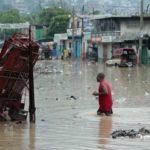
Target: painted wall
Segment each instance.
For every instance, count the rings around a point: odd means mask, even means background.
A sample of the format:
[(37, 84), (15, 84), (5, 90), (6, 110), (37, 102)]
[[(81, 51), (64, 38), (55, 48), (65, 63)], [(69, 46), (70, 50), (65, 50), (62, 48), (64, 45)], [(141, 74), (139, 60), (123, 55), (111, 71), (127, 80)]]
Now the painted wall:
[(75, 58), (77, 58), (81, 56), (81, 38), (76, 39), (78, 38), (76, 38), (74, 42), (74, 49), (73, 53)]
[(101, 59), (103, 58), (103, 50), (102, 43), (100, 44), (98, 44), (98, 58)]
[[(112, 43), (107, 43), (103, 44), (105, 43), (102, 43), (98, 44), (98, 58), (102, 60), (103, 59), (104, 53), (106, 53), (107, 57), (107, 59), (111, 59), (112, 55), (112, 51), (111, 53), (112, 49)], [(104, 45), (108, 45), (106, 47), (106, 50), (104, 50)], [(104, 51), (105, 51), (106, 52), (104, 52)]]
[(44, 29), (42, 28), (37, 28), (36, 31), (36, 38), (37, 42), (38, 40), (42, 40), (44, 37)]
[[(132, 19), (134, 20), (129, 19), (131, 20), (128, 19), (128, 20), (121, 21), (120, 25), (121, 29), (121, 35), (125, 35), (127, 34), (131, 36), (135, 35), (135, 36), (139, 35), (140, 31), (140, 27), (139, 29), (140, 25), (140, 21), (136, 19), (137, 20)], [(149, 34), (150, 36), (150, 20), (148, 21), (147, 19), (145, 22), (144, 20), (143, 33), (145, 34)]]

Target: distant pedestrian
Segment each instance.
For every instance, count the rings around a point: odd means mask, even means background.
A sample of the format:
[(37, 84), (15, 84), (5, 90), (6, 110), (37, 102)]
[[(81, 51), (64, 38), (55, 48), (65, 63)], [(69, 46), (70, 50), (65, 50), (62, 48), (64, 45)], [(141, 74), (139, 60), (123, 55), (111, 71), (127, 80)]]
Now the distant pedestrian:
[(108, 116), (112, 114), (113, 113), (112, 110), (112, 94), (111, 89), (109, 85), (105, 79), (104, 81), (105, 76), (104, 73), (99, 73), (97, 76), (97, 82), (101, 83), (100, 84), (99, 87), (98, 92), (93, 92), (94, 97), (95, 96), (98, 96), (99, 98), (99, 109), (97, 111), (97, 115), (100, 115), (104, 113), (104, 114)]
[(67, 49), (65, 48), (63, 52), (63, 60), (67, 60), (66, 59), (68, 55)]
[(70, 47), (68, 50), (68, 58), (71, 59), (72, 52), (70, 51), (72, 51)]

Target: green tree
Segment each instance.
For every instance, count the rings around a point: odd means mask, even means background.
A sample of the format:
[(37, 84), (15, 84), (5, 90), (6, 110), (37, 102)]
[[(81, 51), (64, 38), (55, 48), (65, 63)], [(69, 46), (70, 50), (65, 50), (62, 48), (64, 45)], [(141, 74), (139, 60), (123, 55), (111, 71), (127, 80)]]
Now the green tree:
[(68, 17), (70, 13), (67, 11), (63, 9), (59, 8), (45, 8), (47, 9), (43, 9), (41, 13), (39, 15), (39, 22), (40, 24), (44, 24), (49, 26), (48, 30), (48, 34), (46, 35), (51, 36), (52, 36), (56, 33), (62, 33), (66, 32), (66, 30), (68, 26), (69, 21), (69, 17)]
[[(12, 9), (12, 10), (0, 12), (0, 23), (21, 23), (26, 21), (25, 17), (21, 16), (18, 11), (19, 10)], [(3, 39), (4, 39), (11, 35), (15, 32), (19, 32), (22, 30), (18, 29), (13, 29), (9, 30), (6, 29), (2, 31), (1, 29), (0, 34), (0, 38)]]
[(62, 15), (69, 15), (69, 12), (65, 10), (58, 8), (45, 8), (47, 9), (43, 9), (42, 11), (39, 15), (39, 22), (43, 24), (48, 24), (48, 26), (51, 21), (52, 21), (53, 17), (59, 16)]
[(58, 15), (60, 16), (53, 17), (53, 19), (51, 21), (49, 25), (48, 31), (48, 35), (52, 36), (56, 33), (65, 33), (67, 29), (68, 25), (69, 19), (68, 15)]
[(5, 11), (0, 13), (0, 23), (20, 23), (25, 21), (24, 17), (21, 17), (18, 10), (14, 9), (7, 11)]

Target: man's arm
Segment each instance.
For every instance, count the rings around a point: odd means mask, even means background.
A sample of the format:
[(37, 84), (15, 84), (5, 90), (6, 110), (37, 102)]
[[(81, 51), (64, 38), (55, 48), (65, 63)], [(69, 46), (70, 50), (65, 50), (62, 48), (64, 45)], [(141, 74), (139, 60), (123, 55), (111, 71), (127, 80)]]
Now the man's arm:
[(94, 92), (93, 94), (94, 96), (98, 96), (108, 94), (108, 91), (105, 85), (102, 84), (102, 92), (98, 93), (99, 92)]
[(102, 92), (99, 93), (99, 95), (103, 95), (108, 94), (108, 91), (105, 85), (102, 84)]

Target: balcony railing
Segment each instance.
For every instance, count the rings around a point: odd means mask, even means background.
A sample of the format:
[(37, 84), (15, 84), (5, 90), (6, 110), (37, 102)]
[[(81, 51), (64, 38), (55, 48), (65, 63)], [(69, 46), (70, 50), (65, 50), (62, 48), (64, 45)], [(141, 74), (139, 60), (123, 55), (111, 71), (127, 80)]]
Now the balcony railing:
[(92, 36), (96, 37), (109, 36), (120, 36), (120, 31), (102, 31), (100, 32), (92, 32)]

